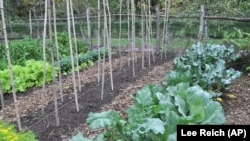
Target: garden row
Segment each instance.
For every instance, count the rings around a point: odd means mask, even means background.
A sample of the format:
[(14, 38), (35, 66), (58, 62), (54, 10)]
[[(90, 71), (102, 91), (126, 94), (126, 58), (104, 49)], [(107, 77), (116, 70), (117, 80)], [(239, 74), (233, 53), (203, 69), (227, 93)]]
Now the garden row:
[[(14, 82), (16, 90), (16, 92), (25, 92), (28, 88), (36, 86), (37, 87), (42, 86), (43, 82), (43, 78), (44, 72), (43, 73), (44, 62), (42, 61), (31, 60), (27, 60), (23, 66), (19, 65), (13, 65), (12, 70), (13, 70)], [(80, 69), (93, 65), (98, 59), (99, 52), (98, 50), (95, 50), (91, 51), (86, 52), (88, 53), (82, 54), (77, 55), (79, 56), (74, 56), (74, 62), (75, 70)], [(11, 93), (11, 82), (10, 78), (9, 69), (5, 69), (1, 71), (0, 72), (0, 81), (2, 86), (2, 90), (4, 94), (8, 94)], [(58, 74), (59, 65), (60, 63), (60, 68), (63, 74), (65, 74), (65, 75), (72, 70), (71, 60), (70, 56), (69, 56), (62, 59), (54, 64), (56, 74), (55, 78)], [(52, 82), (53, 76), (53, 69), (51, 64), (50, 63), (46, 63), (46, 78), (45, 82), (48, 83)], [(107, 49), (101, 48), (100, 51), (100, 57), (104, 56), (102, 55), (107, 55)], [(78, 65), (77, 63), (78, 60)], [(78, 68), (76, 67), (79, 66)]]
[(107, 140), (118, 140), (122, 141), (129, 140), (140, 141), (149, 140), (162, 141), (160, 140), (176, 141), (176, 128), (178, 124), (225, 124), (226, 118), (224, 111), (220, 103), (214, 99), (222, 95), (222, 92), (228, 90), (232, 81), (241, 76), (242, 73), (231, 68), (228, 68), (227, 64), (231, 61), (235, 60), (239, 56), (235, 55), (233, 47), (227, 47), (223, 45), (206, 45), (198, 44), (193, 46), (185, 52), (184, 56), (174, 58), (174, 68), (166, 73), (166, 80), (159, 85), (151, 84), (144, 87), (138, 91), (133, 99), (134, 103), (126, 112), (127, 113), (126, 118), (120, 116), (118, 111), (110, 110), (99, 113), (90, 113), (86, 121), (88, 125), (91, 129), (106, 129), (100, 134), (90, 139), (84, 137), (80, 132), (76, 135), (72, 137), (71, 141), (85, 141), (96, 140), (100, 141)]
[[(25, 65), (25, 61), (32, 59), (37, 60), (43, 60), (43, 55), (42, 40), (40, 39), (34, 39), (30, 37), (25, 37), (24, 39), (20, 40), (14, 40), (9, 42), (9, 48), (12, 64), (17, 65)], [(57, 34), (58, 36), (58, 41), (60, 56), (60, 58), (64, 58), (70, 55), (69, 42), (69, 40), (67, 32), (61, 32)], [(7, 56), (4, 44), (0, 44), (0, 70), (6, 69), (8, 66), (7, 60)], [(78, 40), (77, 41), (78, 53), (81, 54), (85, 54), (88, 50), (87, 45), (82, 42)], [(50, 60), (51, 57), (50, 44), (48, 41), (46, 47), (46, 52), (45, 50), (47, 60)], [(56, 49), (55, 44), (52, 44), (53, 48), (54, 60), (57, 60), (56, 56)], [(54, 37), (53, 35), (53, 39), (54, 41)]]
[[(11, 60), (13, 64), (12, 68), (14, 77), (14, 81), (16, 92), (25, 92), (29, 88), (34, 86), (38, 87), (43, 84), (43, 73), (44, 75), (43, 68), (44, 64), (43, 59), (42, 43), (40, 39), (34, 39), (27, 37), (20, 41), (12, 41), (9, 43), (10, 49)], [(58, 40), (60, 56), (61, 60), (54, 63), (54, 67), (57, 75), (58, 75), (59, 65), (60, 63), (60, 68), (63, 74), (66, 74), (71, 71), (72, 65), (71, 67), (71, 62), (70, 53), (68, 45), (69, 44), (69, 40), (68, 36), (66, 32), (61, 32), (63, 33), (58, 33)], [(74, 56), (74, 62), (75, 70), (87, 67), (93, 65), (94, 62), (98, 60), (99, 52), (98, 50), (89, 51), (83, 43), (77, 40), (77, 45), (79, 54)], [(0, 45), (0, 85), (1, 83), (3, 93), (7, 94), (11, 93), (11, 84), (10, 77), (7, 60), (7, 56), (3, 45)], [(50, 50), (49, 48), (46, 48), (46, 57), (48, 61), (46, 63), (46, 78), (45, 83), (50, 83), (53, 77), (52, 74), (53, 68), (49, 58), (51, 57)], [(107, 56), (107, 49), (102, 49), (101, 47), (100, 52), (101, 58), (105, 53)], [(56, 56), (56, 50), (54, 46), (54, 56)], [(54, 60), (58, 60), (55, 57)]]

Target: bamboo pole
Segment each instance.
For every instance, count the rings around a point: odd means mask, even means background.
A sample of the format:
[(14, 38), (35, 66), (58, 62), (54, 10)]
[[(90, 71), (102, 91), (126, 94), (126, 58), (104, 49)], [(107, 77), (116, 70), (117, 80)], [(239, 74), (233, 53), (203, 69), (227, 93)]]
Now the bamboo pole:
[[(54, 34), (56, 50), (57, 60), (59, 68), (58, 67), (59, 71), (59, 77), (58, 75), (59, 79), (59, 86), (60, 96), (61, 102), (63, 102), (63, 98), (62, 83), (62, 75), (60, 65), (60, 56), (59, 49), (58, 40), (57, 31), (56, 20), (53, 21), (54, 29)], [(56, 19), (56, 13), (55, 0), (52, 0), (53, 4), (53, 18)]]
[(11, 83), (12, 91), (14, 102), (16, 115), (18, 127), (19, 131), (23, 130), (22, 129), (21, 125), (20, 116), (17, 100), (16, 95), (16, 91), (15, 86), (13, 73), (11, 60), (9, 48), (7, 34), (5, 22), (5, 18), (4, 9), (3, 0), (0, 0), (0, 7), (1, 11), (2, 25), (3, 31), (5, 44), (5, 48), (7, 56), (9, 71)]
[[(127, 14), (128, 26), (127, 24), (128, 28), (128, 33), (127, 37), (128, 43), (128, 49), (129, 51), (130, 43), (130, 39), (131, 41), (130, 36), (130, 0), (127, 0)], [(129, 61), (130, 57), (130, 52), (128, 52), (128, 57), (129, 55), (128, 60), (128, 65), (130, 68), (130, 59)]]
[(98, 0), (98, 30), (97, 28), (98, 32), (98, 38), (97, 36), (98, 40), (97, 38), (98, 53), (98, 77), (97, 75), (98, 79), (98, 83), (100, 83), (100, 63), (101, 59), (100, 52), (100, 0)]
[[(49, 22), (48, 20), (49, 24), (48, 22), (49, 28), (49, 33), (50, 49), (51, 56), (52, 72), (52, 80), (54, 84), (56, 83), (55, 76), (56, 76), (55, 72), (54, 63), (54, 56), (52, 36), (52, 31), (51, 16), (51, 0), (49, 0), (48, 3), (48, 16)], [(60, 125), (59, 120), (58, 110), (57, 97), (56, 93), (57, 89), (57, 87), (53, 89), (53, 95), (55, 110), (56, 126), (59, 126)]]
[[(103, 44), (104, 42), (104, 47), (106, 47), (108, 43), (106, 42), (108, 42), (107, 39), (109, 35), (108, 34), (107, 20), (106, 7), (106, 2), (107, 1), (103, 0), (103, 6), (104, 20), (104, 32), (103, 39), (104, 37)], [(104, 67), (105, 61), (105, 54), (103, 57), (103, 61), (102, 76), (102, 87), (101, 96), (101, 100), (103, 100), (104, 90), (104, 84), (105, 82), (104, 77), (104, 73), (105, 65)]]
[(3, 114), (3, 119), (6, 119), (6, 115), (5, 106), (4, 98), (2, 89), (2, 85), (0, 81), (0, 95), (1, 103)]
[(131, 0), (131, 10), (132, 18), (131, 16), (132, 22), (132, 32), (131, 30), (132, 36), (132, 60), (133, 58), (132, 63), (133, 77), (135, 77), (135, 15), (134, 17), (135, 11), (134, 0)]
[[(152, 46), (152, 41), (151, 43), (152, 37), (152, 21), (151, 16), (152, 18), (151, 11), (151, 7), (150, 9), (151, 5), (151, 0), (148, 0), (149, 10), (148, 8), (149, 16), (149, 22), (148, 20), (149, 24), (149, 30), (148, 28), (149, 32), (149, 43), (150, 47), (149, 45), (150, 49), (152, 49), (152, 57), (154, 63), (155, 61), (155, 53), (154, 48), (156, 47)], [(150, 67), (150, 62), (149, 65)]]
[[(164, 47), (165, 43), (166, 39), (165, 41), (166, 37), (165, 31), (166, 29), (166, 17), (165, 19), (164, 17), (163, 31), (162, 34), (161, 51), (161, 61), (163, 58), (163, 52), (165, 49), (165, 45)], [(167, 14), (167, 0), (165, 0), (164, 7), (164, 11), (165, 9), (164, 13), (165, 17), (168, 15)]]
[(81, 79), (79, 69), (79, 65), (78, 61), (79, 63), (78, 50), (77, 42), (76, 38), (77, 40), (75, 29), (74, 15), (73, 10), (72, 1), (70, 1), (70, 11), (72, 22), (72, 27), (74, 39), (75, 50), (76, 58), (76, 63), (77, 61), (76, 66), (77, 69), (78, 67), (77, 72), (78, 88), (81, 93)]
[[(89, 50), (92, 46), (91, 33), (90, 19), (89, 16), (89, 5), (87, 5), (86, 12), (87, 22), (88, 36), (88, 40)], [(88, 3), (88, 0), (85, 1)]]
[(46, 4), (48, 4), (48, 0), (45, 0), (45, 8), (44, 19), (44, 23), (43, 38), (43, 84), (41, 96), (41, 106), (42, 114), (44, 114), (44, 98), (45, 100), (44, 95), (45, 90), (46, 78), (46, 35), (47, 19), (47, 12), (48, 8), (47, 10), (48, 5)]
[[(122, 10), (122, 6), (123, 0), (120, 0), (120, 9), (119, 22), (119, 57), (121, 57), (121, 40), (122, 30), (121, 32), (122, 28), (121, 19), (122, 19), (121, 16), (122, 18), (121, 14)], [(122, 63), (122, 62), (120, 62), (120, 69), (121, 71)]]
[(151, 64), (151, 60), (150, 47), (151, 41), (150, 43), (151, 38), (150, 33), (150, 19), (151, 21), (150, 16), (150, 7), (149, 9), (150, 5), (149, 0), (147, 0), (148, 5), (147, 10), (146, 12), (145, 10), (146, 20), (146, 27), (147, 31), (146, 34), (146, 38), (148, 53), (147, 51), (148, 61), (148, 66), (149, 68)]
[(31, 15), (31, 10), (29, 10), (29, 20), (30, 32), (30, 37), (32, 37), (32, 21), (31, 18), (32, 20)]
[(72, 74), (72, 78), (74, 90), (75, 101), (76, 107), (77, 112), (79, 112), (79, 108), (78, 99), (76, 86), (75, 73), (74, 61), (73, 54), (72, 44), (71, 35), (71, 28), (70, 13), (70, 6), (71, 0), (66, 0), (67, 6), (66, 5), (67, 9), (67, 13), (68, 21), (67, 19), (68, 27), (68, 35), (69, 39), (70, 55), (71, 60)]
[(145, 67), (145, 62), (144, 64), (145, 56), (145, 48), (144, 37), (145, 39), (144, 32), (144, 15), (145, 9), (144, 0), (141, 0), (141, 5), (142, 3), (141, 8), (141, 16), (142, 14), (141, 19), (141, 36), (142, 40), (141, 38), (142, 50), (142, 69), (146, 68)]
[[(167, 45), (169, 41), (168, 30), (169, 15), (171, 3), (170, 4), (170, 0), (165, 0), (165, 9), (164, 16), (165, 14), (164, 23), (164, 28), (162, 34), (163, 32), (162, 39), (162, 47), (164, 50), (164, 55), (166, 59), (166, 57)], [(161, 53), (161, 59), (163, 59), (163, 50)]]
[(158, 3), (155, 10), (156, 10), (156, 41), (157, 39), (156, 45), (156, 49), (160, 50), (160, 45), (161, 45), (160, 41), (161, 43), (160, 38), (160, 6)]
[(106, 4), (108, 13), (109, 20), (108, 31), (108, 36), (107, 40), (108, 52), (109, 61), (110, 75), (111, 90), (115, 89), (114, 88), (113, 83), (113, 76), (112, 61), (112, 50), (111, 45), (112, 47), (111, 42), (111, 38), (112, 40), (111, 33), (111, 27), (112, 29), (111, 24), (111, 14), (109, 6), (109, 4), (108, 0), (106, 0)]

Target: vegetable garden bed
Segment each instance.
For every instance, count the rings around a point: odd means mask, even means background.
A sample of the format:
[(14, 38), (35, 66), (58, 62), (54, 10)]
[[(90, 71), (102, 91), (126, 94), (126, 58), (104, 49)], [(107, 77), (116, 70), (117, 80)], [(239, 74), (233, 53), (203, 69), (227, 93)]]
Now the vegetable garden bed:
[[(84, 85), (82, 88), (82, 92), (77, 93), (79, 94), (80, 111), (76, 113), (75, 104), (73, 99), (72, 90), (72, 83), (69, 75), (64, 77), (63, 81), (65, 97), (64, 95), (64, 102), (59, 102), (60, 114), (60, 126), (58, 127), (55, 126), (54, 105), (52, 101), (53, 97), (52, 91), (54, 88), (52, 83), (46, 87), (46, 100), (45, 115), (43, 115), (39, 109), (39, 92), (41, 92), (41, 88), (31, 89), (24, 93), (18, 95), (20, 112), (22, 116), (22, 126), (26, 129), (30, 129), (35, 132), (39, 140), (60, 140), (71, 135), (74, 129), (78, 127), (79, 125), (84, 124), (86, 118), (89, 112), (99, 111), (101, 106), (110, 102), (124, 89), (134, 84), (136, 80), (143, 76), (147, 74), (148, 71), (154, 68), (154, 66), (158, 66), (162, 65), (165, 61), (170, 61), (176, 56), (174, 52), (167, 53), (167, 57), (162, 60), (158, 57), (156, 58), (156, 62), (152, 63), (150, 67), (146, 66), (145, 70), (141, 70), (141, 63), (140, 52), (138, 55), (137, 61), (135, 65), (136, 75), (135, 79), (132, 76), (132, 66), (128, 67), (127, 61), (130, 57), (125, 54), (120, 58), (117, 58), (118, 54), (114, 55), (113, 59), (114, 77), (114, 90), (112, 91), (110, 87), (108, 71), (108, 62), (104, 63), (106, 67), (104, 100), (100, 100), (101, 89), (101, 85), (97, 83), (97, 78), (96, 74), (97, 69), (97, 65), (88, 68), (81, 71), (81, 75), (84, 81)], [(10, 95), (9, 98), (6, 98), (6, 107), (9, 120), (10, 118), (14, 123), (15, 119), (14, 104)], [(120, 71), (120, 63), (124, 64)], [(147, 62), (147, 58), (145, 61)]]
[[(125, 111), (134, 103), (129, 94), (134, 94), (143, 87), (154, 82), (161, 84), (167, 71), (172, 69), (172, 64), (180, 60), (176, 59), (172, 62), (175, 56), (176, 52), (168, 52), (167, 59), (160, 60), (160, 56), (156, 58), (156, 62), (152, 63), (150, 68), (146, 66), (146, 70), (141, 70), (141, 60), (139, 52), (135, 66), (137, 74), (135, 78), (131, 77), (132, 72), (131, 65), (129, 68), (127, 62), (129, 56), (125, 55), (120, 58), (119, 59), (117, 54), (113, 62), (114, 72), (114, 88), (113, 92), (110, 88), (108, 71), (108, 67), (106, 68), (104, 100), (100, 100), (100, 95), (101, 85), (97, 83), (96, 68), (98, 67), (95, 65), (80, 72), (85, 80), (84, 85), (82, 88), (83, 92), (79, 93), (80, 112), (76, 112), (72, 92), (72, 84), (70, 78), (69, 80), (70, 75), (64, 77), (64, 102), (59, 102), (60, 116), (60, 126), (55, 127), (54, 106), (52, 100), (52, 96), (46, 101), (48, 102), (45, 108), (45, 115), (42, 115), (39, 109), (39, 104), (36, 100), (39, 95), (39, 88), (28, 91), (18, 98), (21, 105), (20, 107), (22, 115), (23, 126), (27, 129), (30, 129), (35, 132), (39, 140), (68, 140), (79, 131), (81, 131), (85, 137), (90, 137), (100, 132), (88, 129), (85, 123), (89, 112), (95, 112), (106, 111), (111, 109), (119, 111), (122, 117), (126, 117)], [(242, 76), (232, 83), (232, 87), (228, 90), (223, 92), (220, 101), (225, 110), (226, 120), (225, 124), (249, 124), (249, 88), (249, 77), (244, 74)], [(7, 103), (8, 119), (15, 119), (14, 106), (10, 97)], [(51, 93), (50, 91), (54, 88), (52, 83), (47, 88), (47, 93)], [(120, 62), (123, 67), (119, 70)], [(195, 63), (193, 59), (192, 63)], [(105, 63), (108, 66), (108, 62)], [(148, 71), (152, 70), (152, 72)]]

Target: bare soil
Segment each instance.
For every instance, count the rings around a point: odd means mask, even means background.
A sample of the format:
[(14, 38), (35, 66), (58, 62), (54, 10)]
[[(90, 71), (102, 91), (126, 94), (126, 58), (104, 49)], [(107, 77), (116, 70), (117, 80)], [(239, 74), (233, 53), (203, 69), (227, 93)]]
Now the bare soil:
[[(41, 141), (67, 141), (73, 135), (80, 131), (87, 137), (95, 135), (99, 131), (92, 131), (86, 126), (85, 122), (89, 112), (98, 112), (110, 109), (118, 110), (123, 116), (125, 110), (132, 104), (131, 95), (135, 94), (137, 90), (148, 84), (154, 83), (158, 84), (163, 81), (165, 75), (168, 70), (172, 69), (172, 60), (179, 53), (173, 52), (168, 52), (165, 59), (164, 56), (162, 60), (157, 53), (154, 61), (151, 55), (150, 66), (148, 57), (145, 58), (145, 68), (142, 70), (142, 65), (141, 53), (138, 52), (136, 61), (134, 62), (135, 76), (133, 77), (133, 67), (132, 57), (127, 54), (123, 54), (121, 58), (117, 54), (113, 55), (112, 67), (113, 69), (113, 90), (111, 89), (111, 85), (108, 60), (100, 65), (105, 67), (105, 78), (103, 98), (101, 100), (101, 92), (102, 86), (100, 81), (98, 84), (97, 77), (98, 68), (97, 64), (86, 69), (80, 71), (81, 91), (78, 91), (79, 112), (76, 111), (75, 101), (73, 93), (72, 75), (63, 76), (63, 102), (59, 98), (58, 100), (60, 126), (56, 126), (55, 113), (54, 114), (55, 108), (53, 100), (53, 92), (56, 88), (57, 97), (60, 98), (59, 91), (57, 83), (47, 85), (46, 88), (44, 106), (44, 115), (41, 111), (42, 104), (40, 99), (42, 90), (42, 88), (33, 88), (24, 93), (18, 93), (18, 103), (21, 115), (21, 120), (23, 129), (30, 129), (37, 135), (37, 139)], [(250, 104), (249, 100), (250, 88), (249, 77), (244, 74), (243, 76), (235, 80), (231, 88), (226, 94), (233, 94), (237, 97), (231, 98), (224, 96), (222, 98), (223, 100), (222, 105), (225, 111), (227, 118), (226, 124), (250, 124)], [(14, 105), (12, 96), (5, 96), (5, 108), (7, 115), (7, 119), (13, 123), (16, 124)], [(0, 106), (0, 118), (3, 117), (2, 108)]]

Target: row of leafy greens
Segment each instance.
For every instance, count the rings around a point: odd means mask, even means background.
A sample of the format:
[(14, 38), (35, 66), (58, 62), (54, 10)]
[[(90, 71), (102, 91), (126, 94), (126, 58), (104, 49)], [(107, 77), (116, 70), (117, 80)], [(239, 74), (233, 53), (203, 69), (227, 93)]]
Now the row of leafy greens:
[[(215, 124), (225, 124), (226, 117), (223, 109), (220, 103), (213, 100), (214, 93), (218, 93), (221, 88), (228, 88), (231, 82), (236, 78), (240, 77), (241, 73), (230, 68), (227, 68), (226, 63), (232, 59), (235, 59), (233, 46), (228, 48), (222, 45), (211, 45), (203, 46), (200, 44), (196, 44), (186, 51), (184, 56), (176, 57), (174, 61), (174, 69), (168, 72), (166, 76), (166, 81), (159, 85), (151, 84), (144, 87), (138, 91), (133, 99), (134, 103), (126, 112), (126, 118), (121, 117), (117, 111), (111, 110), (98, 113), (90, 113), (86, 122), (91, 129), (105, 129), (102, 133), (90, 139), (83, 137), (80, 132), (71, 139), (73, 141), (91, 141), (95, 140), (100, 141), (108, 140), (129, 141), (145, 141), (149, 140), (160, 141), (176, 141), (176, 134), (177, 125), (182, 124), (206, 124), (210, 125)], [(212, 88), (214, 83), (220, 86), (212, 90)], [(211, 91), (216, 90), (216, 92)]]
[[(42, 86), (43, 82), (43, 74), (44, 76), (43, 68), (44, 64), (43, 61), (37, 61), (32, 59), (24, 62), (24, 65), (13, 65), (12, 70), (13, 70), (14, 80), (16, 91), (17, 92), (25, 92), (28, 88), (33, 87), (37, 87)], [(98, 53), (100, 53), (100, 56), (107, 55), (107, 49), (101, 47), (100, 52), (98, 50), (88, 51), (87, 53), (78, 55), (78, 63), (80, 68), (76, 69), (81, 69), (86, 67), (91, 66), (95, 63), (94, 62), (98, 61)], [(4, 94), (10, 94), (12, 90), (11, 85), (9, 70), (10, 69), (3, 69), (5, 70), (0, 70), (0, 84), (2, 85), (2, 89)], [(68, 57), (64, 58), (59, 61), (60, 63), (60, 68), (62, 72), (67, 74), (71, 69), (71, 60), (69, 55)], [(46, 83), (50, 83), (51, 82), (53, 78), (52, 73), (52, 66), (51, 64), (47, 62), (46, 65)], [(58, 76), (59, 63), (55, 61), (55, 65), (56, 77)], [(74, 56), (75, 64), (74, 64), (76, 67), (76, 56)]]

